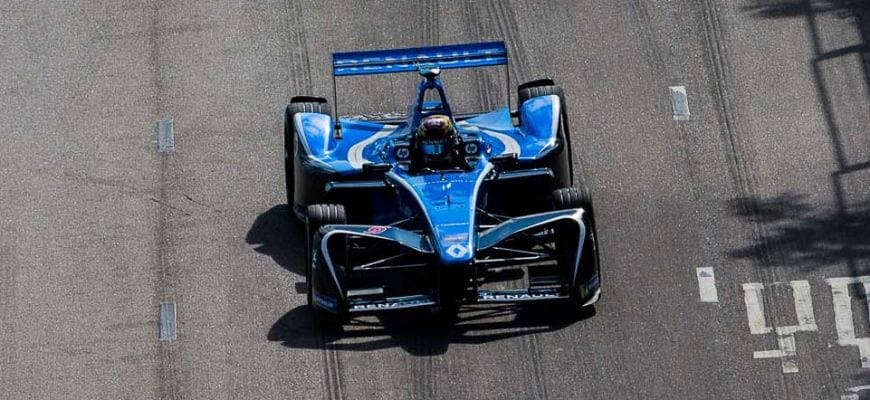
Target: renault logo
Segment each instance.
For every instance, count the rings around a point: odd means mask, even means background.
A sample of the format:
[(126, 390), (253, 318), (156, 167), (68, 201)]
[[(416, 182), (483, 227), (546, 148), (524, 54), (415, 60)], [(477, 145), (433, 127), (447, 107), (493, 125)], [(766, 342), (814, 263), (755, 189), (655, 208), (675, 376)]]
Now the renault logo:
[(461, 244), (453, 244), (447, 248), (446, 253), (454, 258), (460, 258), (468, 253), (468, 248)]

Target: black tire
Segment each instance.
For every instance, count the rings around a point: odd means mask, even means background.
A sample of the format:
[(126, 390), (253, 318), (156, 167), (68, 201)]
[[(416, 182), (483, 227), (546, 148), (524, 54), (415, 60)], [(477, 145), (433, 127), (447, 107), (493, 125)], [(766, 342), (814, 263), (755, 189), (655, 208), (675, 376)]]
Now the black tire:
[[(520, 86), (518, 90), (518, 109), (527, 100), (536, 97), (551, 95), (557, 95), (562, 100), (564, 99), (564, 92), (560, 86), (553, 84), (553, 81), (548, 79), (538, 80), (539, 81), (530, 82)], [(564, 106), (564, 101), (562, 101), (562, 105)]]
[(307, 234), (306, 247), (306, 281), (307, 291), (306, 296), (307, 304), (314, 317), (315, 321), (324, 326), (335, 327), (341, 326), (346, 319), (346, 313), (341, 311), (337, 314), (332, 314), (322, 310), (314, 306), (313, 297), (312, 265), (313, 243), (314, 236), (319, 231), (322, 226), (334, 224), (347, 224), (346, 214), (343, 205), (335, 204), (314, 204), (308, 206), (307, 210), (306, 227)]
[(562, 188), (554, 190), (552, 194), (554, 206), (554, 210), (559, 210), (577, 208), (582, 208), (590, 214), (594, 213), (591, 195), (589, 189), (584, 185), (577, 187)]
[(296, 140), (295, 138), (294, 115), (301, 112), (308, 112), (319, 113), (329, 115), (331, 111), (325, 99), (305, 96), (292, 97), (290, 104), (285, 108), (284, 123), (284, 155), (285, 177), (285, 184), (288, 207), (288, 211), (292, 219), (296, 214), (295, 210), (295, 165), (294, 160)]
[[(583, 208), (586, 212), (584, 220), (589, 230), (589, 233), (584, 240), (582, 254), (592, 254), (592, 257), (582, 257), (581, 262), (581, 270), (586, 271), (590, 269), (598, 272), (599, 257), (597, 240), (598, 236), (596, 231), (593, 204), (589, 189), (584, 185), (580, 187), (561, 188), (553, 191), (553, 204), (555, 210)], [(591, 305), (582, 308), (583, 303), (589, 299), (581, 295), (575, 288), (571, 288), (571, 302), (572, 306), (585, 312), (587, 308), (595, 306)], [(558, 239), (560, 238), (567, 238), (569, 235), (557, 235), (557, 240), (556, 244), (557, 248), (576, 246), (576, 243), (567, 243)]]

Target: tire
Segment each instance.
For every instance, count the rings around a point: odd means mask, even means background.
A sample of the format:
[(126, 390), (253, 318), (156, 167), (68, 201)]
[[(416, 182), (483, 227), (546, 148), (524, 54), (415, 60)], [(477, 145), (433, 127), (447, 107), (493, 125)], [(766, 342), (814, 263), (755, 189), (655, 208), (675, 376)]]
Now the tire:
[(313, 300), (313, 284), (312, 269), (313, 241), (314, 237), (323, 226), (334, 224), (346, 224), (347, 220), (345, 210), (343, 205), (335, 204), (314, 204), (308, 206), (307, 210), (306, 227), (307, 235), (306, 244), (306, 281), (307, 291), (306, 296), (307, 304), (316, 322), (323, 326), (334, 327), (338, 327), (342, 325), (346, 319), (346, 313), (342, 311), (339, 305), (339, 314), (333, 314), (316, 307)]
[(294, 125), (294, 114), (302, 112), (308, 112), (319, 113), (329, 115), (331, 111), (325, 99), (305, 96), (292, 97), (290, 104), (285, 108), (284, 123), (284, 155), (285, 177), (285, 184), (289, 216), (292, 218), (296, 215), (295, 210), (295, 166), (294, 158), (295, 154), (296, 136)]
[[(553, 191), (553, 204), (555, 210), (573, 209), (580, 208), (585, 209), (584, 222), (589, 230), (583, 243), (582, 254), (592, 254), (592, 257), (581, 257), (581, 271), (593, 270), (598, 274), (600, 280), (598, 245), (597, 241), (598, 237), (595, 226), (593, 203), (589, 189), (585, 186), (578, 187), (561, 188)], [(579, 291), (571, 287), (571, 304), (575, 309), (584, 312), (595, 305), (582, 307), (583, 303), (588, 300), (588, 296), (581, 296)], [(557, 238), (568, 238), (568, 235), (561, 235), (557, 235), (556, 248), (576, 246), (576, 243), (567, 243)]]
[(524, 102), (532, 98), (537, 97), (551, 95), (557, 95), (564, 106), (564, 92), (560, 86), (553, 84), (553, 81), (548, 79), (541, 80), (530, 82), (520, 86), (518, 90), (518, 107), (521, 107)]
[(578, 208), (582, 208), (588, 212), (591, 216), (593, 213), (593, 205), (591, 195), (589, 189), (584, 185), (583, 186), (556, 189), (552, 192), (554, 209), (559, 210)]

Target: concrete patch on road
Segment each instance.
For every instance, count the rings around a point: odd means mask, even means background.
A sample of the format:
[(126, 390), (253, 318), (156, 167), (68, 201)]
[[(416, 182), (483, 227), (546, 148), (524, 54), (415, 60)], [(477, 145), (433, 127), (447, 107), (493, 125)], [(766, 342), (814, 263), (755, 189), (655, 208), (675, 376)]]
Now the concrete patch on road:
[(689, 120), (690, 115), (686, 90), (684, 86), (669, 86), (670, 94), (670, 99), (672, 107), (673, 115), (674, 120), (682, 121)]
[(159, 321), (159, 341), (168, 341), (170, 342), (176, 340), (176, 302), (163, 302), (160, 304)]
[(172, 153), (175, 151), (174, 130), (174, 123), (171, 116), (167, 116), (157, 122), (157, 149), (158, 153)]
[(854, 346), (858, 348), (862, 368), (870, 368), (870, 337), (856, 338), (851, 303), (851, 297), (849, 293), (848, 286), (852, 284), (862, 284), (865, 292), (865, 297), (870, 308), (870, 276), (862, 276), (858, 277), (852, 277), (830, 278), (825, 280), (831, 287), (832, 292), (836, 327), (838, 338), (837, 343), (841, 346)]
[(698, 281), (700, 298), (701, 302), (711, 302), (715, 303), (718, 302), (718, 294), (715, 281), (714, 271), (712, 267), (703, 267), (695, 269)]
[[(794, 299), (794, 306), (798, 321), (797, 325), (775, 327), (777, 337), (778, 349), (774, 350), (756, 351), (752, 354), (754, 359), (775, 358), (779, 358), (781, 362), (783, 373), (799, 373), (796, 361), (797, 352), (794, 335), (798, 332), (809, 332), (818, 330), (814, 315), (809, 282), (803, 281), (790, 281), (790, 284)], [(744, 297), (747, 313), (747, 318), (751, 334), (766, 334), (774, 330), (767, 325), (764, 309), (762, 293), (764, 286), (760, 283), (743, 283)]]

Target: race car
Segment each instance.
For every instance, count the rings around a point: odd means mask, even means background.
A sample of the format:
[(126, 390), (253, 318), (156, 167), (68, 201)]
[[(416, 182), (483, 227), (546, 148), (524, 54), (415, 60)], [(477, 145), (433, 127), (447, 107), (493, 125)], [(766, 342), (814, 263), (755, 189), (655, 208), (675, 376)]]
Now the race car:
[(291, 216), (306, 223), (306, 262), (307, 302), (318, 321), (338, 325), (357, 315), (416, 308), (455, 315), (463, 304), (558, 301), (578, 311), (597, 302), (600, 292), (598, 247), (592, 201), (588, 190), (582, 182), (575, 184), (569, 127), (563, 92), (551, 79), (541, 79), (518, 86), (517, 110), (511, 110), (509, 97), (506, 106), (487, 112), (455, 112), (450, 105), (440, 75), (442, 70), (503, 66), (509, 80), (507, 49), (502, 41), (416, 48), (335, 53), (332, 57), (333, 78), (360, 75), (417, 72), (422, 78), (405, 115), (376, 113), (359, 116), (333, 116), (326, 98), (295, 96), (286, 108), (284, 136), (287, 199)]

